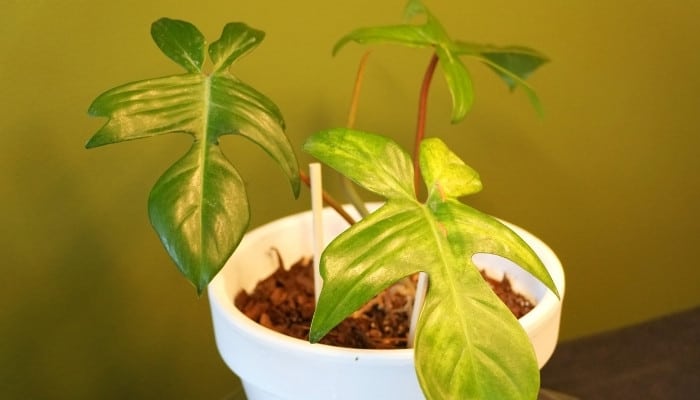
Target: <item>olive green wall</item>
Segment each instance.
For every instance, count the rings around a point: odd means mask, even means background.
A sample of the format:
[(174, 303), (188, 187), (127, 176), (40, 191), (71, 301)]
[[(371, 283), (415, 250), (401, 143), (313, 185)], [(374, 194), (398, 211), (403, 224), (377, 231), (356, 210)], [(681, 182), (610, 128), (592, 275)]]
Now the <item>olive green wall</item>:
[[(354, 26), (398, 22), (403, 0), (339, 2), (315, 0), (288, 1), (6, 1), (0, 2), (0, 178), (3, 248), (0, 317), (0, 392), (11, 398), (223, 398), (237, 386), (215, 351), (206, 298), (197, 299), (193, 289), (177, 274), (148, 225), (145, 206), (148, 190), (165, 168), (188, 147), (185, 136), (163, 137), (86, 151), (82, 145), (103, 122), (86, 116), (87, 105), (102, 91), (122, 82), (177, 72), (177, 67), (160, 54), (149, 38), (149, 24), (162, 15), (190, 20), (213, 40), (225, 22), (242, 20), (269, 33), (265, 43), (236, 67), (238, 75), (276, 100), (286, 116), (290, 136), (297, 147), (315, 129), (343, 124), (356, 63), (363, 50), (352, 45), (334, 59), (329, 56), (333, 41)], [(661, 2), (624, 0), (612, 2), (570, 1), (434, 1), (428, 3), (454, 37), (500, 44), (527, 44), (547, 53), (553, 61), (532, 77), (547, 111), (543, 119), (537, 117), (521, 92), (510, 96), (499, 81), (481, 66), (473, 66), (478, 100), (472, 114), (458, 127), (447, 124), (449, 97), (438, 80), (431, 95), (430, 133), (444, 137), (482, 176), (486, 190), (471, 200), (479, 208), (525, 227), (543, 238), (558, 252), (566, 268), (568, 284), (561, 338), (568, 339), (633, 323), (700, 304), (697, 254), (700, 198), (698, 117), (700, 110), (699, 3), (691, 1)], [(358, 123), (360, 127), (409, 140), (419, 80), (430, 53), (383, 47), (372, 53)], [(306, 197), (294, 202), (280, 172), (253, 145), (226, 137), (226, 149), (246, 177), (254, 203), (254, 225), (307, 207)]]

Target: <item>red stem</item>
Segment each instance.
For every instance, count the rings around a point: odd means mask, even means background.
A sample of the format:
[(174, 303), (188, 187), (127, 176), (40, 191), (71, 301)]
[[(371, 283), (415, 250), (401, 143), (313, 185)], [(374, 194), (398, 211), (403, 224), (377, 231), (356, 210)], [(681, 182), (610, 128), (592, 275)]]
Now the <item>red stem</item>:
[(425, 136), (425, 131), (427, 111), (428, 96), (431, 83), (439, 59), (436, 53), (434, 53), (425, 72), (419, 98), (419, 103), (417, 123), (414, 144), (413, 158), (414, 174), (414, 182), (416, 194), (417, 194), (420, 182), (419, 155), (420, 144)]
[[(338, 201), (337, 201), (324, 190), (322, 193), (323, 199), (326, 204), (332, 208), (347, 222), (351, 225), (355, 224), (356, 222), (342, 207)], [(299, 171), (302, 182), (308, 187), (312, 186), (311, 185), (309, 176), (303, 171)]]

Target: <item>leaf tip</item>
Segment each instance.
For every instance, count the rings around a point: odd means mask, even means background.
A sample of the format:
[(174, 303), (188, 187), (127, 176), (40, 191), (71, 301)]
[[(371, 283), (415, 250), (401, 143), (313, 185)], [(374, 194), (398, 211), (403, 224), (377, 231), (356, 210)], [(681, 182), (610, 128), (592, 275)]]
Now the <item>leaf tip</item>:
[(461, 122), (465, 119), (466, 115), (466, 112), (459, 113), (454, 111), (451, 117), (451, 124), (455, 124), (455, 125)]
[(101, 130), (96, 133), (86, 142), (84, 146), (86, 149), (90, 149), (98, 147), (112, 143), (115, 141), (110, 141), (108, 137), (103, 134), (103, 130)]
[(427, 7), (423, 4), (421, 0), (409, 0), (404, 8), (403, 17), (404, 22), (407, 23), (411, 20), (418, 15), (427, 14)]
[(321, 339), (325, 336), (326, 332), (324, 332), (319, 329), (318, 328), (317, 315), (315, 315), (312, 319), (311, 325), (308, 336), (309, 343), (314, 344), (320, 342)]
[(308, 341), (309, 339), (309, 343), (314, 344), (318, 343), (322, 338), (315, 334), (313, 336), (310, 331)]
[(291, 178), (290, 181), (295, 199), (298, 199), (300, 195), (301, 187), (301, 179), (298, 173), (297, 175)]
[(453, 98), (453, 107), (451, 117), (451, 124), (458, 124), (464, 120), (471, 109), (473, 104), (473, 97), (467, 99), (459, 99)]
[(91, 149), (99, 146), (100, 145), (96, 143), (94, 136), (91, 138), (85, 143), (84, 148), (87, 149)]
[(337, 41), (334, 45), (332, 49), (332, 56), (335, 57), (340, 51), (350, 40), (349, 35), (346, 35)]

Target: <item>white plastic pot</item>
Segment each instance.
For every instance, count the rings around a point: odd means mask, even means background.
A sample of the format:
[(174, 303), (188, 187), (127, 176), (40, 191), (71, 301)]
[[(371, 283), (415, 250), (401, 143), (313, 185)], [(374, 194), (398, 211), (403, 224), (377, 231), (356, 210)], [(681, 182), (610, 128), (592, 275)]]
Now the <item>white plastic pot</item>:
[[(272, 274), (278, 266), (277, 255), (270, 250), (277, 249), (287, 267), (302, 258), (312, 255), (312, 217), (309, 211), (271, 222), (248, 233), (220, 273), (210, 284), (208, 289), (217, 347), (225, 363), (240, 377), (249, 400), (263, 400), (396, 399), (407, 400), (424, 398), (415, 375), (412, 350), (369, 350), (342, 348), (310, 343), (281, 334), (260, 325), (248, 318), (234, 306), (234, 298), (241, 289), (251, 292), (259, 281)], [(520, 320), (532, 341), (541, 368), (554, 351), (558, 337), (561, 308), (561, 302), (538, 281), (509, 261), (492, 255), (476, 254), (474, 261), (496, 278), (506, 274), (511, 278), (514, 289), (527, 295), (537, 303), (536, 307)], [(534, 236), (518, 227), (509, 225), (535, 250), (548, 269), (562, 297), (564, 293), (564, 276), (561, 264), (551, 249)], [(323, 216), (326, 243), (347, 228), (347, 224), (332, 210), (325, 209)]]

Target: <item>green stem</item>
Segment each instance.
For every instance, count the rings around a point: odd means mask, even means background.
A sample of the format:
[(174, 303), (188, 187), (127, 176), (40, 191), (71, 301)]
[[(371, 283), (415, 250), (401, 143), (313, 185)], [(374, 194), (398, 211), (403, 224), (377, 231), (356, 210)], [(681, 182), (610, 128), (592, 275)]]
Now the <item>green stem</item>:
[[(353, 128), (355, 123), (362, 83), (367, 62), (370, 52), (366, 52), (360, 61), (356, 77), (351, 100), (351, 103), (346, 126), (349, 128)], [(346, 195), (357, 211), (362, 217), (368, 216), (369, 212), (365, 205), (364, 201), (357, 192), (352, 182), (344, 176), (341, 176), (341, 183)]]
[(354, 128), (355, 123), (359, 101), (359, 97), (361, 90), (363, 80), (367, 62), (370, 52), (366, 51), (360, 61), (358, 68), (354, 85), (353, 90), (349, 112), (346, 126), (349, 128)]
[(419, 153), (420, 145), (425, 135), (425, 131), (427, 112), (428, 95), (434, 73), (439, 59), (436, 53), (434, 53), (425, 72), (419, 98), (419, 104), (416, 131), (414, 142), (413, 160), (414, 172), (414, 184), (416, 195), (418, 194), (420, 181), (419, 158)]

